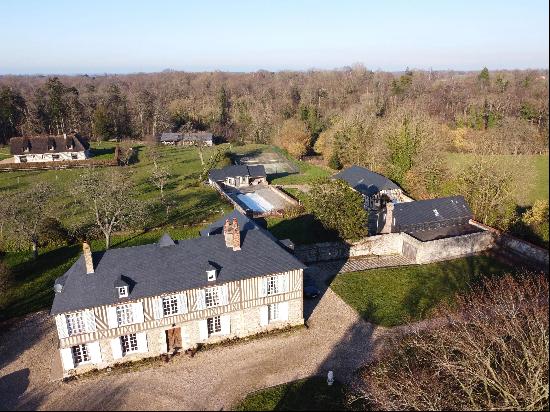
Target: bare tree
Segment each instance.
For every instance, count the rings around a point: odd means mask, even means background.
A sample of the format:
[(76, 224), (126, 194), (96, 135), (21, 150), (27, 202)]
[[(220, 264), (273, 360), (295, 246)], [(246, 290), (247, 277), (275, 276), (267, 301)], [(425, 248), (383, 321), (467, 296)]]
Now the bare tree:
[(2, 201), (4, 204), (5, 219), (7, 230), (16, 242), (21, 243), (31, 243), (33, 254), (34, 259), (38, 258), (38, 253), (40, 233), (42, 223), (49, 217), (51, 211), (50, 206), (50, 202), (54, 195), (53, 189), (50, 185), (44, 184), (35, 184), (29, 188), (12, 196), (7, 196)]
[(456, 304), (443, 306), (436, 315), (443, 320), (442, 325), (406, 336), (396, 336), (392, 342), (384, 345), (386, 349), (381, 357), (366, 368), (357, 387), (359, 394), (370, 402), (373, 409), (392, 410), (544, 410), (548, 408), (549, 390), (549, 355), (548, 278), (541, 274), (516, 277), (510, 275), (486, 281), (482, 288), (458, 298)]
[(88, 169), (77, 180), (72, 189), (72, 193), (76, 201), (85, 211), (85, 217), (93, 222), (105, 237), (106, 249), (110, 247), (111, 237), (114, 231), (124, 229), (138, 223), (144, 215), (144, 208), (143, 203), (136, 199), (134, 185), (129, 172), (123, 172), (118, 169), (111, 169), (101, 172), (95, 169)]
[(161, 167), (154, 167), (149, 180), (152, 184), (160, 190), (161, 201), (164, 200), (164, 189), (165, 185), (170, 181), (171, 174), (167, 168)]

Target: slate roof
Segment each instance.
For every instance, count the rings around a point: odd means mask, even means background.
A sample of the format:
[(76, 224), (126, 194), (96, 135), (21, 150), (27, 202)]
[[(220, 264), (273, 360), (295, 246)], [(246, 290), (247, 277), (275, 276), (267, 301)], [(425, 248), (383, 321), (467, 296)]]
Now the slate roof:
[(181, 133), (174, 133), (164, 132), (166, 133), (162, 133), (160, 139), (161, 142), (176, 142), (182, 140), (182, 136)]
[(258, 177), (266, 177), (265, 169), (263, 165), (248, 166), (244, 165), (230, 165), (232, 166), (227, 166), (221, 169), (214, 169), (209, 172), (209, 178), (215, 181), (222, 181), (229, 177), (245, 176)]
[[(162, 247), (156, 244), (114, 249), (93, 253), (95, 273), (86, 275), (84, 259), (82, 255), (62, 277), (56, 280), (55, 284), (63, 284), (63, 291), (55, 294), (51, 311), (52, 315), (120, 302), (113, 285), (122, 275), (133, 282), (128, 299), (135, 299), (175, 292), (277, 273), (305, 268), (301, 262), (272, 239), (262, 230), (241, 231), (241, 251), (234, 251), (226, 246), (223, 234), (204, 236), (194, 239), (177, 241), (175, 245)], [(205, 269), (209, 264), (219, 268), (216, 282), (208, 282)]]
[(416, 226), (460, 220), (465, 221), (471, 219), (473, 215), (464, 197), (460, 196), (448, 197), (399, 203), (394, 205), (393, 216), (395, 220), (395, 224), (392, 223), (392, 227), (399, 229), (399, 228)]
[(177, 133), (166, 132), (162, 133), (160, 139), (161, 142), (178, 142), (183, 140), (188, 141), (193, 141), (197, 142), (200, 141), (205, 142), (212, 141), (213, 136), (212, 133), (200, 131), (200, 132), (181, 133), (175, 132)]
[[(12, 155), (38, 154), (68, 152), (79, 152), (87, 150), (89, 146), (88, 140), (77, 134), (68, 134), (70, 135), (46, 136), (16, 137), (10, 138), (10, 150)], [(29, 151), (25, 152), (28, 147)], [(68, 148), (72, 146), (72, 150)]]
[(400, 187), (389, 179), (384, 176), (374, 172), (366, 168), (354, 165), (341, 171), (333, 176), (335, 178), (344, 180), (353, 188), (363, 194), (370, 196), (377, 193), (382, 190), (400, 189)]
[[(254, 230), (264, 230), (256, 222), (239, 212), (235, 210), (225, 215), (221, 218), (200, 231), (201, 236), (207, 236), (219, 234), (223, 233), (223, 226), (227, 218), (231, 223), (235, 217), (239, 225), (241, 231)], [(266, 233), (272, 236), (271, 233), (266, 231)]]
[(407, 231), (408, 234), (421, 241), (429, 241), (451, 237), (464, 235), (473, 233), (477, 233), (483, 231), (480, 228), (470, 224), (456, 224), (458, 225), (445, 226), (437, 228), (432, 229)]

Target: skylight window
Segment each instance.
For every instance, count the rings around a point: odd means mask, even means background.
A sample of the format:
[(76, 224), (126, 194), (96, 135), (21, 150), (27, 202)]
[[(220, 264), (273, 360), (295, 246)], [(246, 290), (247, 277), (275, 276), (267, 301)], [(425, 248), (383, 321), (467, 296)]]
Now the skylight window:
[(433, 209), (434, 215), (437, 217), (441, 216), (440, 215), (437, 209)]

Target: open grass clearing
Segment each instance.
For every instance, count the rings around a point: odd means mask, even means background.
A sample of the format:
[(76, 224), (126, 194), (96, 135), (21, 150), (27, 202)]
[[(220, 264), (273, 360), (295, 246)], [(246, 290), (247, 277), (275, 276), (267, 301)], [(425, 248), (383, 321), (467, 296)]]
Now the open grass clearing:
[(471, 287), (479, 284), (484, 278), (515, 272), (513, 268), (489, 256), (482, 255), (468, 257), (423, 265), (415, 265), (393, 268), (385, 268), (340, 274), (335, 277), (330, 286), (343, 300), (357, 311), (365, 320), (388, 327), (428, 318), (432, 309), (443, 301), (452, 302), (453, 297), (458, 293), (467, 292)]
[[(515, 187), (517, 191), (516, 201), (519, 206), (529, 206), (539, 199), (549, 199), (549, 155), (491, 155), (490, 157), (496, 160), (499, 167), (509, 169), (513, 172), (515, 179)], [(452, 171), (457, 173), (469, 166), (475, 161), (475, 156), (471, 154), (455, 153), (448, 153), (448, 164)]]

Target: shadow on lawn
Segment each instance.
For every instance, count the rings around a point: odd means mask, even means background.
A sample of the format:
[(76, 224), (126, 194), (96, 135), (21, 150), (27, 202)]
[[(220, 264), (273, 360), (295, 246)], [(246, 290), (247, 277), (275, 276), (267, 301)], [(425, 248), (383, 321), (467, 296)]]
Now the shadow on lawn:
[(471, 288), (480, 284), (486, 278), (512, 272), (517, 270), (489, 256), (483, 255), (478, 255), (450, 261), (440, 262), (444, 268), (437, 270), (441, 274), (437, 276), (424, 272), (417, 272), (414, 277), (415, 284), (403, 299), (403, 306), (412, 321), (426, 316), (428, 311), (434, 308), (443, 300), (449, 299), (457, 293), (466, 292)]

